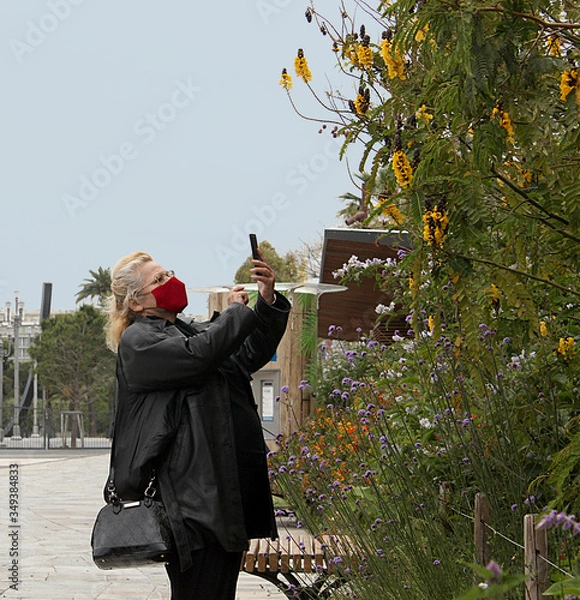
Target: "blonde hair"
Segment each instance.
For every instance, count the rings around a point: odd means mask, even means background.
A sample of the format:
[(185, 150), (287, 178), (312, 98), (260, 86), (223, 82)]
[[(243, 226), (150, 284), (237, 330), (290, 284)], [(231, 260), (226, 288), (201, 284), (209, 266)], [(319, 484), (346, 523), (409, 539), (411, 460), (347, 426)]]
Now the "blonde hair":
[(111, 295), (108, 300), (108, 320), (106, 328), (107, 346), (116, 353), (117, 351), (121, 335), (130, 324), (134, 322), (136, 315), (129, 306), (130, 300), (136, 299), (138, 293), (144, 284), (144, 279), (140, 272), (140, 266), (154, 259), (146, 252), (136, 251), (122, 258), (118, 261), (111, 271)]

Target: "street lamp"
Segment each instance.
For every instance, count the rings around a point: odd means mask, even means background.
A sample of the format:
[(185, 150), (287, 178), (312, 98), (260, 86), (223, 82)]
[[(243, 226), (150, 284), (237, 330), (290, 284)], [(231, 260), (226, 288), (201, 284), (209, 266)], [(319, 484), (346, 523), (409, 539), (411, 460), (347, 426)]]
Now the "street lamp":
[(23, 307), (19, 305), (18, 291), (15, 291), (15, 302), (13, 314), (14, 357), (14, 413), (12, 435), (12, 440), (22, 440), (19, 423), (20, 409), (19, 371), (20, 346), (19, 333), (19, 329), (23, 319)]
[(3, 370), (4, 362), (4, 358), (10, 354), (10, 340), (8, 340), (8, 348), (5, 348), (4, 345), (3, 340), (0, 340), (0, 445), (5, 445), (4, 435), (3, 414), (3, 407), (4, 391), (3, 386), (4, 374)]

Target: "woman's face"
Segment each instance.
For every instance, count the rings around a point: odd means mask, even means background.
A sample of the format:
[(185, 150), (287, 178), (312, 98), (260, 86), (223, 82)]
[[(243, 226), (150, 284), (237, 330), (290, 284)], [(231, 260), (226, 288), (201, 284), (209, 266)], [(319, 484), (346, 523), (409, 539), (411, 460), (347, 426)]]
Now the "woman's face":
[(144, 283), (142, 287), (138, 292), (135, 298), (130, 300), (130, 308), (135, 312), (150, 315), (159, 316), (173, 321), (176, 316), (172, 313), (164, 309), (157, 307), (156, 299), (151, 291), (166, 282), (169, 278), (173, 276), (173, 272), (165, 269), (158, 263), (154, 261), (149, 261), (139, 265), (138, 272), (141, 276)]
[(165, 270), (160, 264), (154, 261), (147, 261), (149, 262), (142, 263), (138, 271), (145, 283), (138, 293), (138, 296), (151, 295), (154, 300), (154, 296), (151, 294), (152, 290), (161, 285), (169, 278), (173, 276), (173, 272)]

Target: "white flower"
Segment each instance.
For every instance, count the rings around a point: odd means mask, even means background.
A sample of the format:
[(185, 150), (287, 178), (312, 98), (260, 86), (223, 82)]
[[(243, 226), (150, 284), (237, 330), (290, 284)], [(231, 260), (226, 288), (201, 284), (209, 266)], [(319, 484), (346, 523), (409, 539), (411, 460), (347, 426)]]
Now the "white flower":
[(421, 418), (419, 421), (420, 426), (428, 429), (433, 427), (433, 425), (428, 418)]
[(378, 304), (375, 309), (375, 312), (380, 315), (381, 314), (388, 314), (393, 312), (395, 308), (395, 304), (393, 300), (389, 305), (390, 306), (386, 306), (382, 304)]

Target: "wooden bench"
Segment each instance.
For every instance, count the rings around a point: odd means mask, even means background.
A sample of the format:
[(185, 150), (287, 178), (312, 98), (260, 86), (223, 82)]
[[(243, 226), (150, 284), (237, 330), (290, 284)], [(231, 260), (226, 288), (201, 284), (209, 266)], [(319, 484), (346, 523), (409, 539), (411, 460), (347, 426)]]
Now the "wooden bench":
[(330, 597), (335, 590), (346, 582), (339, 572), (339, 566), (350, 553), (345, 547), (340, 553), (336, 550), (338, 546), (336, 539), (329, 536), (313, 536), (306, 533), (274, 541), (263, 539), (251, 540), (250, 547), (242, 558), (241, 571), (261, 577), (275, 585), (289, 598), (301, 600)]

